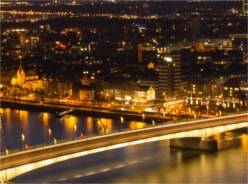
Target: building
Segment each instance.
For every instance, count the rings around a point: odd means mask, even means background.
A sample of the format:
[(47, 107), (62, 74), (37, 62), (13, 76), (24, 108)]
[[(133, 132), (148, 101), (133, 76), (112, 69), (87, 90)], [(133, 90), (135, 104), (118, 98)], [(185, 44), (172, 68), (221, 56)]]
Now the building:
[(26, 77), (23, 67), (21, 61), (20, 64), (16, 73), (12, 78), (11, 81), (11, 85), (16, 85), (22, 87), (24, 86)]
[(246, 0), (242, 0), (242, 13), (245, 17), (246, 16), (248, 15), (248, 2)]
[(34, 70), (30, 70), (26, 71), (24, 70), (21, 61), (20, 64), (16, 73), (12, 78), (11, 81), (11, 85), (22, 87), (22, 88), (30, 90), (38, 90), (43, 88), (44, 87), (44, 83), (41, 79), (40, 81), (37, 72)]
[(181, 57), (179, 52), (177, 51), (170, 51), (172, 52), (167, 52), (160, 55), (160, 62), (158, 68), (159, 72), (158, 76), (159, 88), (159, 97), (157, 97), (161, 99), (168, 98), (172, 98), (180, 96), (180, 92), (181, 93), (183, 89), (181, 75)]
[(88, 101), (92, 101), (96, 100), (95, 97), (95, 88), (91, 86), (82, 86), (79, 90), (79, 100)]
[(224, 98), (228, 98), (231, 99), (233, 98), (240, 99), (244, 100), (243, 99), (247, 101), (248, 89), (247, 77), (234, 77), (227, 80), (224, 85), (223, 96)]
[(199, 15), (192, 15), (189, 19), (188, 28), (189, 26), (189, 38), (190, 40), (194, 40), (194, 41), (199, 39), (201, 35), (201, 19)]
[(137, 47), (137, 59), (138, 63), (142, 63), (143, 61), (142, 47), (142, 44), (138, 44)]
[(227, 38), (220, 38), (216, 39), (201, 39), (199, 40), (199, 44), (201, 44), (204, 49), (202, 50), (207, 51), (212, 51), (217, 49), (220, 50), (231, 50), (233, 49), (232, 40), (233, 39)]

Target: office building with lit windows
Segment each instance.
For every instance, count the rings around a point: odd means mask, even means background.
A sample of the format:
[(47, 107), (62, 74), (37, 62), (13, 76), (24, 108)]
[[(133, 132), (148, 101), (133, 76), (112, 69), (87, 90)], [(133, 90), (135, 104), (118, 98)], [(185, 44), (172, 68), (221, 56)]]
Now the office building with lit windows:
[(178, 97), (182, 91), (183, 89), (181, 75), (181, 57), (179, 51), (170, 51), (172, 52), (167, 52), (160, 54), (160, 60), (158, 69), (159, 71), (158, 79), (159, 85), (159, 98), (171, 98)]

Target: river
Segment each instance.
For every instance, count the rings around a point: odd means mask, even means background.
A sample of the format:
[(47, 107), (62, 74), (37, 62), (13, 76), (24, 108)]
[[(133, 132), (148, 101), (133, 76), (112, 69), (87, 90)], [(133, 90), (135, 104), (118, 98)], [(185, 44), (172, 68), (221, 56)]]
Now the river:
[(35, 112), (23, 110), (15, 110), (8, 108), (0, 108), (1, 120), (0, 124), (1, 138), (1, 152), (4, 152), (7, 148), (10, 152), (12, 150), (17, 151), (23, 148), (23, 144), (27, 144), (30, 147), (40, 146), (50, 144), (55, 140), (59, 143), (60, 141), (64, 141), (73, 139), (78, 138), (81, 136), (95, 136), (100, 134), (104, 134), (128, 129), (133, 129), (142, 128), (148, 125), (144, 122), (130, 121), (125, 121), (125, 118), (119, 119), (113, 119), (78, 116), (70, 115), (66, 115), (61, 118), (56, 118), (54, 114), (49, 113), (45, 112)]
[[(105, 152), (101, 152), (70, 160), (33, 171), (12, 179), (11, 182), (16, 183), (152, 183), (198, 183), (247, 183), (248, 160), (247, 155), (247, 141), (240, 146), (217, 152), (206, 152), (202, 151), (172, 148), (168, 146), (168, 141), (159, 141), (157, 142), (153, 142), (111, 150)], [(247, 140), (247, 135), (243, 138)]]
[[(98, 183), (247, 183), (248, 161), (247, 153), (248, 143), (248, 138), (247, 133), (243, 133), (240, 137), (240, 144), (235, 147), (217, 152), (208, 152), (193, 150), (170, 148), (166, 140), (127, 147), (94, 154), (70, 160), (33, 171), (18, 177), (11, 180), (14, 183)], [(2, 153), (6, 149), (17, 151), (22, 149), (22, 142), (21, 135), (25, 134), (25, 142), (31, 146), (41, 145), (45, 145), (54, 139), (58, 141), (73, 139), (80, 136), (81, 132), (85, 136), (93, 136), (110, 132), (118, 131), (129, 128), (141, 128), (147, 126), (144, 122), (124, 122), (122, 125), (120, 120), (104, 119), (100, 119), (92, 117), (66, 116), (61, 119), (55, 118), (53, 114), (14, 110), (10, 109), (0, 109), (1, 117), (1, 149)], [(49, 137), (49, 127), (52, 131)], [(228, 136), (233, 135), (228, 132)]]

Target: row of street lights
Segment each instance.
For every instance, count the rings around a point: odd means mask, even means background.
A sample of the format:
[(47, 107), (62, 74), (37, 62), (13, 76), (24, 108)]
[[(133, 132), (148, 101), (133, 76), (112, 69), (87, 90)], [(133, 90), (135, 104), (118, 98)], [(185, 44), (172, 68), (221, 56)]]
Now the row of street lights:
[[(22, 146), (22, 150), (26, 150), (26, 152), (29, 148), (27, 143), (25, 143), (26, 139), (25, 135), (23, 132), (21, 135)], [(48, 144), (50, 144), (51, 140), (52, 132), (51, 128), (48, 128)], [(76, 123), (73, 127), (75, 133), (75, 137), (77, 137), (77, 127)], [(9, 151), (6, 147), (5, 154), (8, 155), (9, 153)], [(80, 138), (82, 139), (84, 137), (83, 133), (80, 133)], [(55, 137), (53, 140), (54, 144), (57, 144), (57, 141)]]
[[(27, 143), (25, 143), (26, 139), (24, 133), (22, 133), (21, 136), (22, 146), (22, 150), (28, 150), (29, 148)], [(53, 132), (52, 132), (51, 128), (48, 128), (48, 144), (50, 145)], [(122, 116), (120, 116), (121, 130), (123, 129), (124, 117)], [(75, 133), (75, 137), (77, 137), (77, 133), (78, 129), (76, 124), (74, 124), (73, 129)], [(145, 115), (146, 114), (142, 113), (142, 117), (141, 115), (143, 122), (145, 119)], [(80, 136), (78, 136), (82, 139), (84, 137), (83, 133), (80, 133)], [(55, 144), (57, 144), (57, 141), (55, 137), (53, 140), (54, 145)], [(8, 149), (6, 149), (6, 155), (10, 154), (9, 153)], [(153, 119), (153, 121), (153, 126), (155, 123)]]
[[(51, 128), (48, 128), (49, 144), (50, 144), (51, 136), (52, 136), (52, 132)], [(77, 131), (78, 129), (76, 124), (74, 124), (73, 129), (75, 133), (75, 137), (77, 137)], [(80, 133), (80, 138), (83, 138), (83, 133)], [(56, 143), (56, 139), (54, 137), (54, 143)]]
[[(124, 118), (125, 117), (121, 116), (120, 117), (121, 131), (123, 128)], [(142, 113), (141, 117), (143, 122), (145, 122), (145, 117), (146, 119), (145, 114), (146, 113)], [(153, 119), (152, 121), (152, 125), (154, 126), (155, 125), (155, 121)]]

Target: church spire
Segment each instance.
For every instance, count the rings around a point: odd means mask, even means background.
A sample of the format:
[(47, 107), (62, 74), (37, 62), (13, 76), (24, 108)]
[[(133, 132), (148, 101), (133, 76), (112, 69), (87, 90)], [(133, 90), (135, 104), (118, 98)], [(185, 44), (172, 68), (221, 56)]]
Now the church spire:
[(20, 60), (19, 69), (18, 67), (18, 72), (21, 73), (21, 72), (25, 70), (23, 70), (22, 62)]
[(25, 82), (25, 73), (21, 62), (20, 60), (20, 64), (19, 67), (17, 71), (17, 83), (19, 86), (23, 86)]

